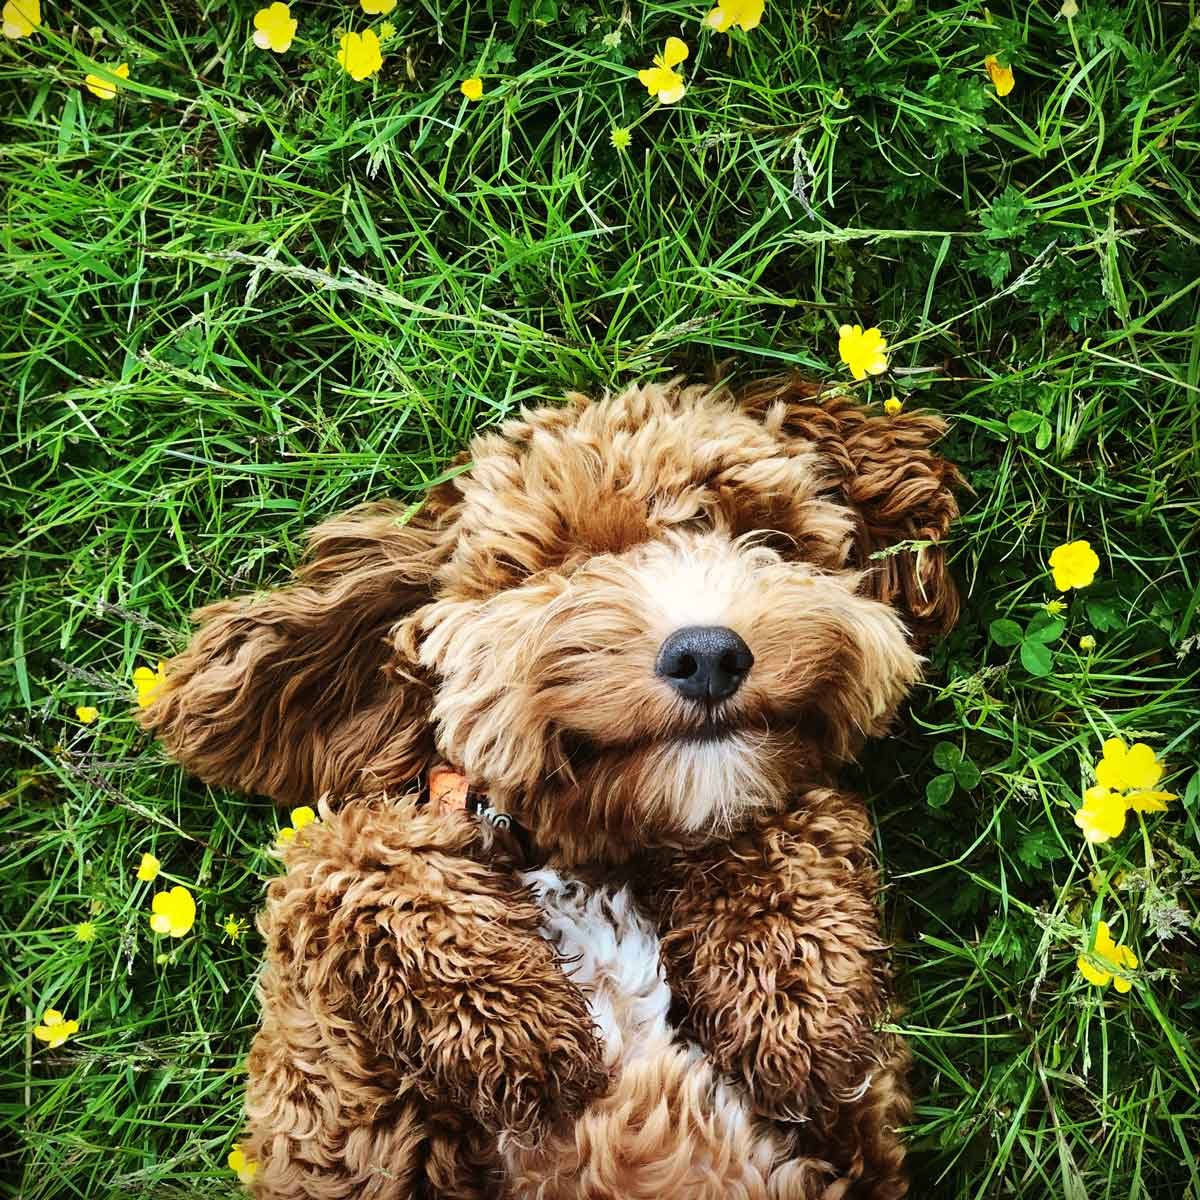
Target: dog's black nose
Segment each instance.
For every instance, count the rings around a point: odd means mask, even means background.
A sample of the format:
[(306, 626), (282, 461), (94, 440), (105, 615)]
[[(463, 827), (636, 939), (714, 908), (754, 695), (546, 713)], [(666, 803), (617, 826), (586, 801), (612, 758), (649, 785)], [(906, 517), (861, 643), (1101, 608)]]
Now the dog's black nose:
[(731, 629), (715, 626), (694, 626), (681, 629), (670, 635), (660, 648), (655, 671), (683, 696), (695, 700), (719, 701), (733, 695), (741, 685), (754, 662), (753, 654), (741, 637)]

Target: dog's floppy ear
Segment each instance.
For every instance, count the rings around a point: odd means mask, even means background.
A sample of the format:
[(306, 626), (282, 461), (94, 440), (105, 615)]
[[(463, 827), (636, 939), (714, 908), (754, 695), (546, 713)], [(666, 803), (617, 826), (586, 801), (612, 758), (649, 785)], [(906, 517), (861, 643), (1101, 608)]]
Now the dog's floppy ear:
[(311, 532), (306, 559), (286, 586), (270, 592), (215, 603), (194, 614), (199, 627), (187, 649), (168, 663), (166, 688), (140, 716), (179, 762), (206, 782), (263, 794), (285, 804), (310, 803), (326, 792), (341, 794), (370, 784), (399, 786), (420, 769), (431, 753), (426, 685), (397, 655), (390, 634), (394, 625), (429, 597), (430, 582), (446, 551), (445, 522), (422, 512), (406, 523), (403, 505), (379, 503), (360, 507), (326, 521)]
[(902, 412), (892, 416), (872, 412), (848, 395), (822, 394), (819, 386), (795, 377), (755, 384), (738, 398), (784, 435), (810, 442), (817, 448), (843, 499), (855, 515), (855, 530), (849, 556), (849, 564), (870, 571), (865, 587), (877, 598), (898, 608), (920, 645), (953, 627), (959, 613), (958, 593), (946, 565), (942, 539), (959, 511), (953, 490), (966, 485), (959, 471), (930, 448), (945, 431), (945, 422), (929, 413)]

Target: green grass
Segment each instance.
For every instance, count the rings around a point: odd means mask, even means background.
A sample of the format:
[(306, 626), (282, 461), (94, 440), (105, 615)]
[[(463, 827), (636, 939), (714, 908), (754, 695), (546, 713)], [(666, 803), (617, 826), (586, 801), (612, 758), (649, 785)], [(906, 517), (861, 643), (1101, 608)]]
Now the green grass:
[[(0, 1175), (20, 1198), (234, 1196), (224, 1159), (239, 1122), (241, 1063), (255, 1024), (256, 935), (224, 943), (219, 920), (253, 915), (270, 874), (274, 816), (262, 805), (186, 781), (129, 719), (130, 673), (180, 647), (197, 604), (281, 579), (308, 525), (368, 496), (418, 497), (472, 433), (527, 404), (681, 370), (754, 375), (789, 367), (837, 379), (836, 326), (879, 323), (894, 345), (892, 375), (860, 390), (875, 403), (893, 393), (954, 418), (946, 446), (975, 488), (952, 544), (965, 610), (893, 740), (872, 747), (857, 782), (873, 799), (919, 1100), (911, 1131), (917, 1197), (1200, 1197), (1197, 1009), (1200, 573), (1200, 37), (1194, 0), (1083, 0), (1070, 22), (1050, 3), (786, 3), (770, 0), (762, 27), (730, 39), (701, 32), (705, 3), (606, 4), (548, 0), (401, 3), (381, 78), (354, 85), (333, 62), (333, 27), (365, 24), (348, 5), (298, 2), (299, 40), (278, 60), (249, 43), (252, 4), (43, 1), (43, 30), (0, 49), (2, 477), (5, 496), (3, 797), (0, 801)], [(1070, 818), (1103, 738), (1118, 732), (1153, 744), (1181, 798), (1106, 845), (1087, 849)], [(1095, 585), (1070, 597), (1048, 675), (988, 635), (998, 618), (1026, 623), (1052, 595), (1045, 556), (1070, 537), (1089, 537), (1103, 562)], [(143, 850), (200, 898), (196, 930), (165, 962), (144, 918), (153, 886), (133, 881)], [(1073, 961), (1102, 917), (1144, 963), (1127, 997), (1084, 984)], [(691, 44), (688, 96), (670, 110), (651, 105), (633, 75), (672, 33)], [(53, 1053), (28, 1037), (33, 1020), (52, 1005), (81, 1020), (80, 1034)], [(130, 83), (107, 105), (78, 87), (94, 63), (130, 62)], [(925, 790), (953, 758), (960, 749), (982, 776), (934, 808)], [(981, 66), (992, 51), (1014, 64), (1017, 89), (1000, 103)], [(457, 82), (482, 74), (485, 100), (465, 105)], [(634, 129), (628, 152), (609, 146), (613, 125)], [(77, 703), (101, 708), (93, 727), (75, 721)], [(98, 925), (94, 943), (73, 940), (83, 919)]]

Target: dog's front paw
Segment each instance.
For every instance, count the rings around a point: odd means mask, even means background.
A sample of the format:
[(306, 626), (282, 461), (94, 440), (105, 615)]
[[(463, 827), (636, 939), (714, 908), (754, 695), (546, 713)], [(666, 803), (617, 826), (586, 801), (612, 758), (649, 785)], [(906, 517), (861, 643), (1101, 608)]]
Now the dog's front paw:
[(433, 1091), (440, 1097), (451, 1096), (492, 1132), (530, 1145), (573, 1122), (591, 1100), (607, 1091), (610, 1076), (603, 1062), (602, 1050), (584, 997), (553, 962), (554, 975), (548, 973), (537, 986), (491, 988), (465, 998), (450, 1023), (453, 1033), (441, 1044), (427, 1047), (427, 1063), (433, 1076)]

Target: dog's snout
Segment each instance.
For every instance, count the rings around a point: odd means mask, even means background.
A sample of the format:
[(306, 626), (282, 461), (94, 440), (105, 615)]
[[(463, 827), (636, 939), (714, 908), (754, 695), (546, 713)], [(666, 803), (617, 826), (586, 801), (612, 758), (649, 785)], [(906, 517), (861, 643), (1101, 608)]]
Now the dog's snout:
[(695, 700), (719, 701), (733, 695), (741, 685), (755, 661), (745, 641), (731, 629), (718, 626), (691, 626), (673, 632), (660, 647), (655, 671), (682, 696)]

